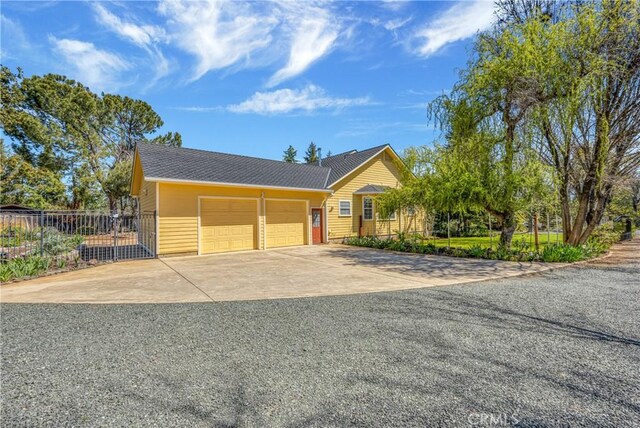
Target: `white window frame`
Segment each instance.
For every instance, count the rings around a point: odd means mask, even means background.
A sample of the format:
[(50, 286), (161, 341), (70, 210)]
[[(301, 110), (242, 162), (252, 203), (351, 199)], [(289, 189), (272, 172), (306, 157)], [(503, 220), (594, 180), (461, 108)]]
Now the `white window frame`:
[(416, 211), (415, 206), (408, 206), (407, 209), (407, 215), (411, 217), (415, 216), (416, 215)]
[(394, 221), (398, 218), (396, 218), (396, 213), (394, 210), (387, 219), (387, 220)]
[[(341, 217), (351, 217), (352, 215), (352, 202), (349, 200), (339, 200), (338, 209), (338, 216)], [(342, 206), (341, 206), (343, 202), (348, 203), (348, 209), (349, 213), (347, 214), (342, 214)]]
[[(373, 221), (374, 217), (374, 202), (372, 197), (364, 196), (362, 199), (362, 215), (363, 221)], [(366, 218), (365, 202), (367, 199), (371, 201), (371, 218)]]

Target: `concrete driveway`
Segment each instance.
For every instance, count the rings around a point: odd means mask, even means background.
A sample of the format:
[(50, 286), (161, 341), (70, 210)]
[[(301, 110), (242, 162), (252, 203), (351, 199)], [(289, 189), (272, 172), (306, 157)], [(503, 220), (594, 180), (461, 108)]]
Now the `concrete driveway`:
[(549, 265), (538, 263), (521, 263), (408, 254), (338, 245), (322, 245), (205, 256), (193, 256), (123, 262), (6, 285), (0, 287), (0, 301), (7, 303), (163, 303), (251, 300), (352, 294), (428, 287), (502, 278), (549, 270)]

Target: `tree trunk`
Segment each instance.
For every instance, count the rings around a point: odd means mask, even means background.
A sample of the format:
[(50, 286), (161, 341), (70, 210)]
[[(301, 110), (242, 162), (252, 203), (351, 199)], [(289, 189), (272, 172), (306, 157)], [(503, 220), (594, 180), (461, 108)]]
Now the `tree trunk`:
[(502, 216), (502, 228), (499, 242), (499, 246), (508, 249), (510, 249), (513, 236), (516, 226), (516, 221), (514, 213), (504, 213)]

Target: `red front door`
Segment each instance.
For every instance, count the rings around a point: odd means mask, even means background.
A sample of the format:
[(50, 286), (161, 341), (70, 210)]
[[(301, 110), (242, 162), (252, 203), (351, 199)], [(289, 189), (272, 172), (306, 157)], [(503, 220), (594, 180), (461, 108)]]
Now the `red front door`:
[(313, 244), (317, 244), (322, 243), (322, 209), (312, 209), (312, 240)]

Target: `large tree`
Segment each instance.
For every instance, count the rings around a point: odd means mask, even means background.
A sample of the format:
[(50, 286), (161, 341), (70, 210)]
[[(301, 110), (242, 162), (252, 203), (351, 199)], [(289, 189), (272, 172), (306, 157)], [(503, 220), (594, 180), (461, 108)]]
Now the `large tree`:
[(24, 77), (20, 70), (15, 74), (3, 66), (1, 70), (2, 106), (0, 110), (0, 126), (12, 142), (12, 151), (34, 167), (44, 168), (59, 176), (69, 185), (70, 206), (74, 208), (91, 208), (100, 198), (97, 192), (106, 200), (110, 209), (123, 208), (127, 205), (132, 156), (136, 143), (147, 142), (180, 146), (182, 141), (178, 133), (156, 134), (163, 124), (158, 114), (145, 102), (127, 97), (107, 94), (97, 95), (80, 83), (62, 76), (50, 74), (43, 76)]
[(584, 3), (577, 7), (564, 9), (564, 15), (555, 23), (531, 19), (520, 27), (519, 43), (513, 46), (514, 50), (526, 51), (530, 54), (527, 66), (536, 72), (528, 75), (527, 86), (535, 89), (536, 107), (530, 123), (535, 133), (531, 136), (540, 142), (543, 158), (555, 168), (563, 221), (564, 241), (575, 245), (584, 244), (600, 222), (616, 191), (616, 184), (635, 174), (640, 166), (640, 2), (631, 1), (604, 1), (600, 3)]
[(448, 201), (456, 199), (455, 206), (476, 209), (484, 209), (498, 219), (502, 227), (500, 245), (509, 248), (517, 222), (517, 213), (531, 203), (535, 195), (530, 189), (540, 188), (541, 170), (522, 126), (537, 99), (529, 96), (528, 70), (522, 66), (527, 62), (527, 52), (511, 49), (519, 40), (507, 29), (497, 28), (480, 35), (475, 47), (475, 54), (450, 94), (441, 96), (429, 105), (432, 117), (443, 129), (446, 140), (446, 156), (442, 159), (438, 176), (447, 178), (439, 187)]
[(17, 204), (39, 209), (64, 208), (67, 202), (65, 192), (65, 186), (58, 175), (54, 171), (34, 165), (17, 154), (8, 155), (6, 148), (3, 140), (0, 149), (0, 204)]

